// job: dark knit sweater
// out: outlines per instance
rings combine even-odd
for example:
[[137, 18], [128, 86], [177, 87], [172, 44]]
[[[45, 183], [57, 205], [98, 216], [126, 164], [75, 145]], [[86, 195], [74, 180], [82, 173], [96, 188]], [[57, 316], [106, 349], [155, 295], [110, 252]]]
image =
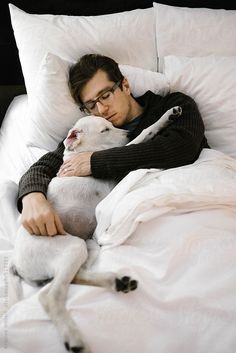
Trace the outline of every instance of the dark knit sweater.
[[[175, 120], [162, 130], [151, 140], [143, 143], [94, 152], [91, 158], [91, 165], [92, 175], [97, 178], [120, 180], [131, 171], [141, 168], [155, 168], [166, 169], [189, 164], [195, 161], [204, 147], [210, 148], [204, 135], [204, 125], [200, 114], [196, 104], [192, 98], [179, 92], [173, 93], [163, 97], [149, 91], [135, 100], [145, 108], [140, 116], [139, 123], [130, 134], [131, 140], [140, 134], [141, 131], [154, 123], [170, 108], [178, 105], [182, 107], [182, 116]], [[18, 209], [21, 213], [22, 207], [22, 197], [31, 192], [41, 192], [46, 196], [48, 185], [51, 179], [55, 177], [63, 161], [64, 144], [61, 142], [55, 151], [48, 153], [42, 157], [34, 164], [30, 168], [22, 177], [19, 184], [18, 204]]]

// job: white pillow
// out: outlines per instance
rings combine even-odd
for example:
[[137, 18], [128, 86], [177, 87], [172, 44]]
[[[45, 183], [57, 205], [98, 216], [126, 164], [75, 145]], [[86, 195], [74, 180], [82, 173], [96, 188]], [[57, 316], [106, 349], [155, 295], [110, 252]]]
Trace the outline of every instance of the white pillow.
[[204, 56], [212, 54], [217, 54], [227, 56], [236, 55], [236, 10], [219, 10], [204, 8], [192, 8], [171, 6], [153, 3], [154, 8], [154, 12], [156, 32], [156, 39], [157, 51], [160, 62], [159, 70], [162, 69], [162, 58], [167, 55], [192, 56]]
[[[28, 145], [40, 147], [48, 150], [52, 150], [56, 148], [58, 143], [64, 139], [68, 131], [74, 124], [78, 118], [83, 116], [78, 107], [74, 102], [70, 94], [68, 86], [68, 68], [70, 63], [53, 54], [48, 53], [43, 60], [35, 80], [35, 88], [29, 99], [29, 108], [28, 112], [30, 115], [28, 130]], [[167, 80], [163, 74], [126, 65], [119, 65], [122, 73], [129, 81], [132, 93], [135, 97], [144, 94], [147, 90], [151, 90], [155, 93], [165, 96], [169, 91], [169, 85]]]
[[184, 57], [168, 56], [164, 58], [164, 71], [170, 83], [171, 91], [181, 91], [191, 96], [197, 103], [205, 124], [206, 132], [206, 136], [211, 147], [236, 158], [236, 66], [236, 57], [223, 57], [210, 55], [206, 57]]
[[107, 15], [95, 16], [36, 15], [26, 13], [10, 3], [10, 8], [11, 20], [17, 45], [28, 95], [34, 90], [35, 84], [35, 77], [41, 62], [46, 53], [50, 52], [70, 62], [77, 61], [82, 55], [90, 53], [98, 53], [111, 57], [119, 63], [132, 65], [151, 70], [156, 71], [157, 67], [157, 62], [155, 44], [154, 21], [153, 8], [145, 9], [140, 9]]
[[53, 150], [57, 147], [58, 143], [64, 139], [68, 131], [74, 124], [83, 115], [78, 106], [74, 101], [70, 93], [68, 85], [68, 70], [70, 63], [52, 54], [48, 53], [43, 59], [38, 72], [35, 78], [34, 89], [29, 96], [28, 103], [29, 106], [28, 111], [29, 116], [28, 123], [28, 145], [43, 148], [49, 150]]

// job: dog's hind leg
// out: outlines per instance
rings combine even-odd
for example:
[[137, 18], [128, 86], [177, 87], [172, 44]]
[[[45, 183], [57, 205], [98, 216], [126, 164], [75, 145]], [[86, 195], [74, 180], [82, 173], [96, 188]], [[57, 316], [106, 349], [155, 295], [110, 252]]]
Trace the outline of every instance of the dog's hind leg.
[[58, 258], [54, 259], [55, 267], [55, 274], [51, 283], [42, 289], [41, 293], [39, 295], [39, 300], [50, 318], [57, 328], [58, 332], [63, 338], [65, 347], [68, 351], [73, 352], [89, 353], [90, 351], [86, 344], [81, 340], [81, 335], [75, 322], [65, 307], [65, 303], [68, 290], [70, 284], [75, 275], [78, 271], [80, 267], [85, 261], [87, 257], [87, 251], [86, 244], [81, 238], [74, 238], [78, 240], [67, 247], [63, 253], [58, 254]]
[[74, 278], [72, 282], [72, 283], [86, 285], [102, 287], [122, 292], [127, 293], [136, 289], [138, 285], [138, 283], [136, 280], [132, 279], [128, 276], [119, 276], [118, 274], [111, 272], [98, 273], [92, 272], [85, 270], [80, 269], [79, 271]]

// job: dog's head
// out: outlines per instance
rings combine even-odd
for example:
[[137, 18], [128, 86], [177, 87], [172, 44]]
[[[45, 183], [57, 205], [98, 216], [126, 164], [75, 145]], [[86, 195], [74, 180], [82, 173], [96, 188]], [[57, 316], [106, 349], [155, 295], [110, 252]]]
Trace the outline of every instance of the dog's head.
[[107, 149], [114, 147], [122, 146], [128, 143], [128, 131], [114, 127], [112, 123], [103, 118], [91, 115], [81, 118], [77, 121], [73, 128], [69, 130], [68, 134], [64, 142], [65, 147], [67, 152], [77, 152], [90, 151], [92, 152], [100, 150]]

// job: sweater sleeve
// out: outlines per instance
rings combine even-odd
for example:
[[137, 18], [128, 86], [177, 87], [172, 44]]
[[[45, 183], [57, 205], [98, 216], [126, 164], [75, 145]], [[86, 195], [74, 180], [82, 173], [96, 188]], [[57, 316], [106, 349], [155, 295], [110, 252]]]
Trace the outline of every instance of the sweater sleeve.
[[119, 178], [124, 176], [133, 170], [141, 168], [155, 168], [166, 169], [180, 166], [194, 162], [198, 157], [200, 152], [204, 145], [207, 145], [204, 135], [204, 125], [200, 114], [196, 104], [191, 98], [181, 93], [174, 93], [165, 98], [160, 116], [170, 108], [178, 105], [182, 107], [182, 113], [181, 117], [177, 118], [172, 122], [152, 139], [144, 143], [114, 148], [93, 153], [91, 160], [91, 167], [93, 176], [99, 178]]
[[18, 194], [17, 207], [20, 213], [22, 210], [22, 198], [26, 195], [33, 192], [42, 192], [46, 197], [48, 185], [52, 178], [55, 177], [63, 161], [64, 145], [62, 141], [58, 146], [56, 150], [48, 153], [41, 157], [37, 162], [32, 165], [29, 169], [21, 178], [19, 184]]

